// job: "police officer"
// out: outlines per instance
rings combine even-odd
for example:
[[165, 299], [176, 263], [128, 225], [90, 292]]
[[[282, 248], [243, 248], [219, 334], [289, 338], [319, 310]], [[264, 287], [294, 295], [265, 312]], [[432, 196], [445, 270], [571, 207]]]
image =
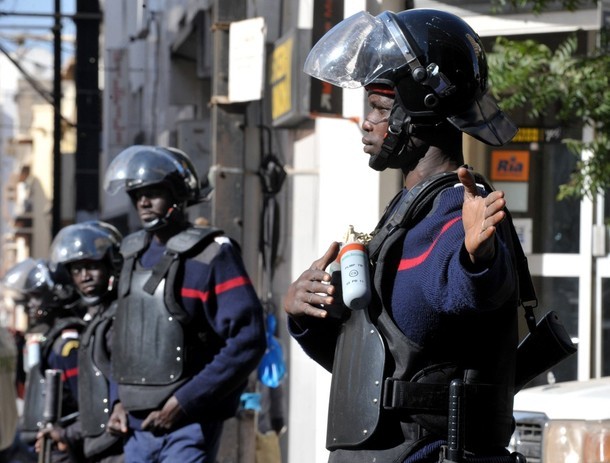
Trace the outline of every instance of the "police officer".
[[389, 117], [394, 103], [395, 94], [392, 81], [384, 78], [377, 78], [372, 82], [365, 86], [369, 108], [368, 112], [361, 126], [363, 133], [362, 143], [364, 152], [372, 156], [380, 154], [387, 130]]
[[[478, 187], [473, 172], [463, 166], [462, 137], [465, 133], [496, 147], [509, 141], [517, 130], [488, 93], [488, 72], [484, 49], [476, 33], [460, 18], [444, 11], [417, 9], [397, 13], [385, 12], [375, 17], [364, 11], [342, 21], [315, 45], [304, 64], [306, 73], [333, 84], [349, 88], [370, 84], [380, 76], [391, 80], [396, 95], [387, 119], [388, 128], [380, 151], [370, 150], [369, 166], [375, 170], [402, 169], [405, 188], [390, 204], [367, 246], [372, 265], [372, 301], [365, 310], [345, 310], [340, 317], [332, 317], [329, 307], [341, 304], [326, 268], [338, 255], [340, 243], [332, 243], [325, 255], [317, 260], [290, 286], [284, 300], [291, 333], [311, 357], [333, 373], [327, 434], [330, 462], [396, 461], [405, 463], [451, 461], [514, 461], [505, 449], [512, 432], [518, 291], [510, 224], [506, 217], [504, 193]], [[466, 423], [466, 431], [461, 427], [448, 428], [448, 417], [459, 407], [450, 406], [450, 384], [460, 406], [456, 423]]]
[[[70, 424], [76, 417], [78, 409], [77, 403], [78, 385], [78, 366], [77, 357], [80, 335], [85, 325], [82, 319], [82, 311], [68, 275], [61, 269], [51, 269], [48, 261], [41, 259], [26, 259], [9, 270], [3, 280], [5, 287], [22, 294], [27, 301], [29, 325], [26, 335], [26, 347], [25, 360], [27, 373], [23, 414], [20, 429], [20, 436], [27, 445], [34, 447], [40, 424], [43, 420], [45, 377], [45, 369], [61, 369], [63, 386], [60, 421], [58, 424], [62, 429]], [[80, 457], [80, 448], [69, 449], [61, 444], [54, 448], [51, 457], [52, 462], [68, 462], [76, 460]]]
[[[186, 154], [178, 149], [150, 146], [132, 146], [119, 153], [109, 166], [105, 176], [105, 190], [111, 194], [125, 188], [142, 222], [143, 229], [124, 238], [121, 249], [124, 260], [119, 286], [118, 308], [114, 328], [112, 366], [113, 378], [118, 382], [118, 397], [123, 408], [128, 412], [129, 436], [124, 448], [126, 462], [185, 461], [214, 462], [224, 421], [235, 414], [249, 375], [258, 365], [266, 347], [262, 307], [246, 272], [236, 244], [215, 228], [195, 227], [187, 220], [186, 207], [201, 201], [200, 183], [195, 168]], [[110, 431], [126, 432], [125, 416], [120, 414], [120, 407], [115, 407], [109, 423]]]
[[[53, 241], [50, 250], [50, 260], [53, 265], [65, 269], [69, 274], [87, 312], [84, 318], [87, 322], [87, 327], [82, 335], [78, 353], [79, 381], [78, 397], [79, 419], [71, 426], [72, 432], [79, 444], [83, 446], [83, 453], [88, 463], [119, 463], [123, 461], [122, 439], [107, 432], [106, 427], [110, 414], [110, 342], [112, 330], [112, 323], [116, 308], [116, 290], [121, 263], [119, 249], [122, 236], [118, 230], [110, 224], [100, 221], [88, 221], [82, 223], [70, 225], [61, 229]], [[75, 443], [65, 441], [66, 434], [56, 428], [47, 432], [54, 440], [71, 446]]]

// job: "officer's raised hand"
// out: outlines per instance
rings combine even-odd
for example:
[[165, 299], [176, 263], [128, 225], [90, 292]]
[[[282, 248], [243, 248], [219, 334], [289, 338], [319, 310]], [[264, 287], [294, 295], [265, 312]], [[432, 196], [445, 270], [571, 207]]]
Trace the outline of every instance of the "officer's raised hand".
[[289, 287], [284, 299], [284, 309], [290, 316], [297, 317], [307, 315], [320, 318], [326, 318], [329, 313], [325, 310], [320, 308], [321, 305], [329, 306], [335, 303], [333, 295], [336, 293], [336, 289], [333, 285], [329, 284], [331, 280], [331, 275], [325, 271], [328, 265], [335, 260], [339, 252], [340, 246], [338, 242], [333, 242], [323, 256], [312, 263], [309, 269], [303, 272]]
[[161, 410], [151, 412], [143, 422], [141, 426], [142, 430], [150, 431], [154, 434], [159, 433], [163, 434], [170, 430], [184, 418], [185, 414], [175, 396], [171, 396], [166, 402]]
[[506, 203], [503, 191], [493, 191], [486, 197], [482, 197], [477, 189], [474, 176], [468, 168], [460, 167], [457, 172], [461, 183], [464, 187], [464, 200], [462, 212], [462, 219], [465, 232], [465, 248], [474, 264], [480, 265], [490, 261], [495, 255], [495, 237], [496, 227], [506, 216], [504, 209]]

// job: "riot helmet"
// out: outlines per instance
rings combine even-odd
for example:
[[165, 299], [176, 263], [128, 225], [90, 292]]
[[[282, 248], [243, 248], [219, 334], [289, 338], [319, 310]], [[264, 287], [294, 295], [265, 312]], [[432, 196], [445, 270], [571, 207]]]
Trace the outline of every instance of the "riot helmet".
[[119, 250], [122, 237], [121, 233], [111, 224], [96, 220], [66, 226], [61, 229], [51, 244], [50, 253], [51, 264], [57, 267], [63, 267], [69, 272], [72, 264], [84, 261], [104, 261], [108, 268], [108, 281], [104, 281], [105, 287], [104, 292], [93, 296], [87, 295], [81, 292], [76, 288], [85, 304], [90, 306], [99, 304], [105, 297], [113, 293], [115, 289], [115, 281], [120, 271], [122, 260]]
[[25, 303], [27, 298], [25, 289], [28, 276], [31, 270], [36, 267], [37, 261], [32, 258], [28, 258], [21, 261], [9, 268], [2, 279], [2, 287], [9, 297], [19, 303]]
[[28, 312], [30, 323], [35, 324], [47, 322], [53, 317], [62, 315], [65, 308], [65, 315], [69, 315], [76, 305], [77, 298], [69, 276], [64, 268], [52, 268], [48, 261], [41, 259], [27, 259], [9, 270], [3, 281], [5, 286], [21, 294], [27, 300]]
[[[140, 145], [136, 145], [128, 148], [119, 153], [109, 165], [105, 175], [104, 190], [110, 194], [115, 194], [124, 188], [131, 197], [135, 198], [134, 193], [139, 189], [152, 186], [161, 186], [169, 189], [175, 202], [172, 211], [182, 211], [187, 207], [202, 201], [198, 175], [192, 162], [186, 153], [175, 148]], [[169, 217], [167, 217], [144, 225], [149, 230], [155, 230], [165, 225]]]
[[[429, 9], [414, 9], [396, 13], [386, 11], [375, 17], [366, 12], [358, 13], [342, 21], [324, 35], [311, 50], [305, 62], [304, 71], [314, 77], [345, 88], [355, 88], [368, 85], [380, 76], [391, 79], [394, 84], [396, 98], [389, 125], [389, 134], [407, 136], [448, 122], [457, 129], [489, 145], [498, 146], [505, 144], [516, 134], [517, 128], [500, 109], [488, 90], [488, 67], [485, 52], [479, 37], [465, 21], [451, 13]], [[384, 154], [390, 157], [400, 155], [401, 146], [385, 147], [396, 152]]]
[[50, 307], [60, 307], [66, 304], [74, 301], [73, 293], [73, 289], [68, 275], [64, 269], [56, 268], [52, 268], [48, 261], [43, 259], [37, 259], [35, 265], [28, 274], [25, 281], [24, 292], [26, 294], [41, 293], [45, 298], [45, 300]]
[[373, 80], [364, 86], [365, 90], [370, 93], [377, 93], [391, 98], [395, 98], [395, 94], [394, 83], [390, 78], [384, 77], [378, 77]]

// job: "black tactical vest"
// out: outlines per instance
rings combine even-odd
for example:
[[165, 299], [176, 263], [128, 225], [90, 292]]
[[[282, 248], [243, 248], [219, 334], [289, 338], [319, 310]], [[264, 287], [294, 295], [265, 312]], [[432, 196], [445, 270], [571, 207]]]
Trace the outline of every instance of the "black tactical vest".
[[[218, 229], [192, 227], [169, 239], [163, 259], [152, 269], [144, 269], [137, 262], [140, 255], [149, 243], [150, 235], [143, 231], [128, 236], [122, 241], [121, 252], [125, 259], [120, 279], [118, 307], [114, 327], [112, 354], [112, 375], [119, 385], [119, 395], [126, 410], [131, 411], [156, 409], [181, 385], [203, 366], [202, 352], [211, 349], [217, 340], [209, 327], [191, 327], [186, 313], [176, 300], [176, 274], [186, 255], [210, 263], [216, 254], [219, 245], [213, 239], [223, 233]], [[191, 355], [191, 351], [198, 351], [198, 355]]]
[[83, 448], [85, 457], [93, 458], [115, 445], [120, 445], [122, 438], [109, 434], [106, 430], [107, 423], [112, 411], [109, 397], [110, 357], [108, 350], [109, 331], [112, 325], [117, 305], [114, 301], [110, 306], [95, 316], [89, 323], [81, 338], [79, 349], [79, 415], [84, 439]]
[[482, 362], [479, 369], [468, 364], [468, 358], [461, 364], [436, 358], [406, 337], [394, 323], [388, 312], [394, 276], [406, 232], [433, 209], [435, 199], [441, 191], [459, 183], [456, 173], [444, 173], [425, 181], [391, 203], [381, 220], [368, 247], [373, 269], [374, 299], [367, 310], [351, 311], [341, 327], [334, 359], [326, 445], [331, 452], [329, 463], [356, 463], [374, 461], [401, 461], [426, 443], [447, 439], [449, 391], [451, 379], [461, 378], [466, 382], [467, 399], [466, 422], [469, 428], [465, 444], [471, 450], [506, 446], [512, 433], [512, 401], [514, 393], [515, 354], [517, 338], [517, 306], [494, 319], [487, 337], [494, 339], [494, 346], [506, 346], [506, 352], [496, 352], [494, 358], [503, 358], [502, 368]]
[[81, 337], [78, 357], [79, 361], [79, 397], [80, 419], [84, 436], [96, 436], [106, 431], [106, 427], [110, 414], [108, 377], [110, 377], [110, 358], [107, 351], [106, 342], [106, 337], [112, 323], [116, 308], [116, 302], [105, 310], [94, 317]]

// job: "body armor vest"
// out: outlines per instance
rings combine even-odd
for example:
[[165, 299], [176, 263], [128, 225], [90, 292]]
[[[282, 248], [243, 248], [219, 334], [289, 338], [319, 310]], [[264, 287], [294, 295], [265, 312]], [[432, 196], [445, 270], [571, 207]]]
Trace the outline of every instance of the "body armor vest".
[[94, 317], [90, 322], [82, 336], [79, 348], [79, 415], [84, 439], [83, 450], [86, 457], [91, 458], [97, 455], [120, 442], [122, 438], [106, 433], [106, 426], [111, 412], [109, 396], [110, 360], [107, 343], [108, 333], [111, 328], [116, 310], [117, 305], [115, 301], [107, 308]]
[[475, 450], [482, 447], [506, 446], [512, 433], [512, 400], [514, 393], [514, 360], [517, 334], [516, 309], [499, 318], [491, 328], [497, 346], [508, 346], [506, 352], [495, 352], [505, 363], [502, 369], [482, 367], [480, 371], [433, 358], [418, 345], [407, 338], [395, 324], [387, 311], [392, 291], [393, 277], [407, 231], [432, 210], [434, 200], [441, 191], [460, 182], [455, 173], [444, 173], [425, 181], [391, 203], [375, 231], [368, 248], [373, 267], [374, 296], [369, 308], [359, 311], [350, 311], [340, 330], [334, 359], [326, 445], [331, 452], [329, 463], [383, 461], [400, 461], [427, 442], [447, 439], [447, 421], [449, 398], [449, 385], [452, 379], [461, 378], [466, 382], [468, 432], [465, 444], [467, 449]]
[[110, 360], [106, 346], [106, 337], [116, 310], [116, 304], [113, 303], [110, 307], [94, 317], [89, 324], [82, 336], [79, 351], [79, 391], [80, 419], [84, 436], [96, 436], [104, 432], [110, 414], [109, 405], [109, 391], [108, 380], [110, 373]]
[[[176, 300], [176, 274], [182, 262], [181, 256], [191, 253], [200, 253], [203, 260], [212, 261], [217, 248], [208, 245], [222, 231], [209, 228], [189, 228], [168, 241], [164, 256], [153, 269], [144, 269], [136, 262], [151, 237], [145, 232], [138, 232], [123, 239], [121, 251], [125, 259], [120, 279], [118, 308], [114, 328], [112, 375], [119, 385], [119, 395], [126, 410], [131, 411], [156, 409], [181, 385], [203, 366], [202, 351], [212, 346], [205, 344], [212, 341], [211, 328], [196, 332], [188, 326], [189, 320], [186, 313]], [[198, 355], [189, 355], [192, 349], [198, 349]]]
[[23, 411], [20, 435], [21, 440], [25, 443], [32, 444], [36, 441], [36, 435], [43, 421], [43, 417], [45, 378], [41, 371], [40, 364], [32, 366], [27, 375], [25, 386], [25, 395], [23, 407]]
[[[45, 381], [45, 370], [50, 367], [47, 362], [54, 345], [60, 338], [63, 331], [67, 329], [75, 329], [80, 332], [84, 331], [85, 323], [82, 319], [75, 317], [58, 318], [44, 335], [41, 345], [40, 363], [31, 367], [26, 380], [24, 406], [21, 427], [21, 440], [26, 443], [31, 444], [35, 442], [37, 434], [43, 420]], [[76, 401], [70, 394], [62, 394], [62, 416], [66, 416], [77, 411], [78, 407]]]

